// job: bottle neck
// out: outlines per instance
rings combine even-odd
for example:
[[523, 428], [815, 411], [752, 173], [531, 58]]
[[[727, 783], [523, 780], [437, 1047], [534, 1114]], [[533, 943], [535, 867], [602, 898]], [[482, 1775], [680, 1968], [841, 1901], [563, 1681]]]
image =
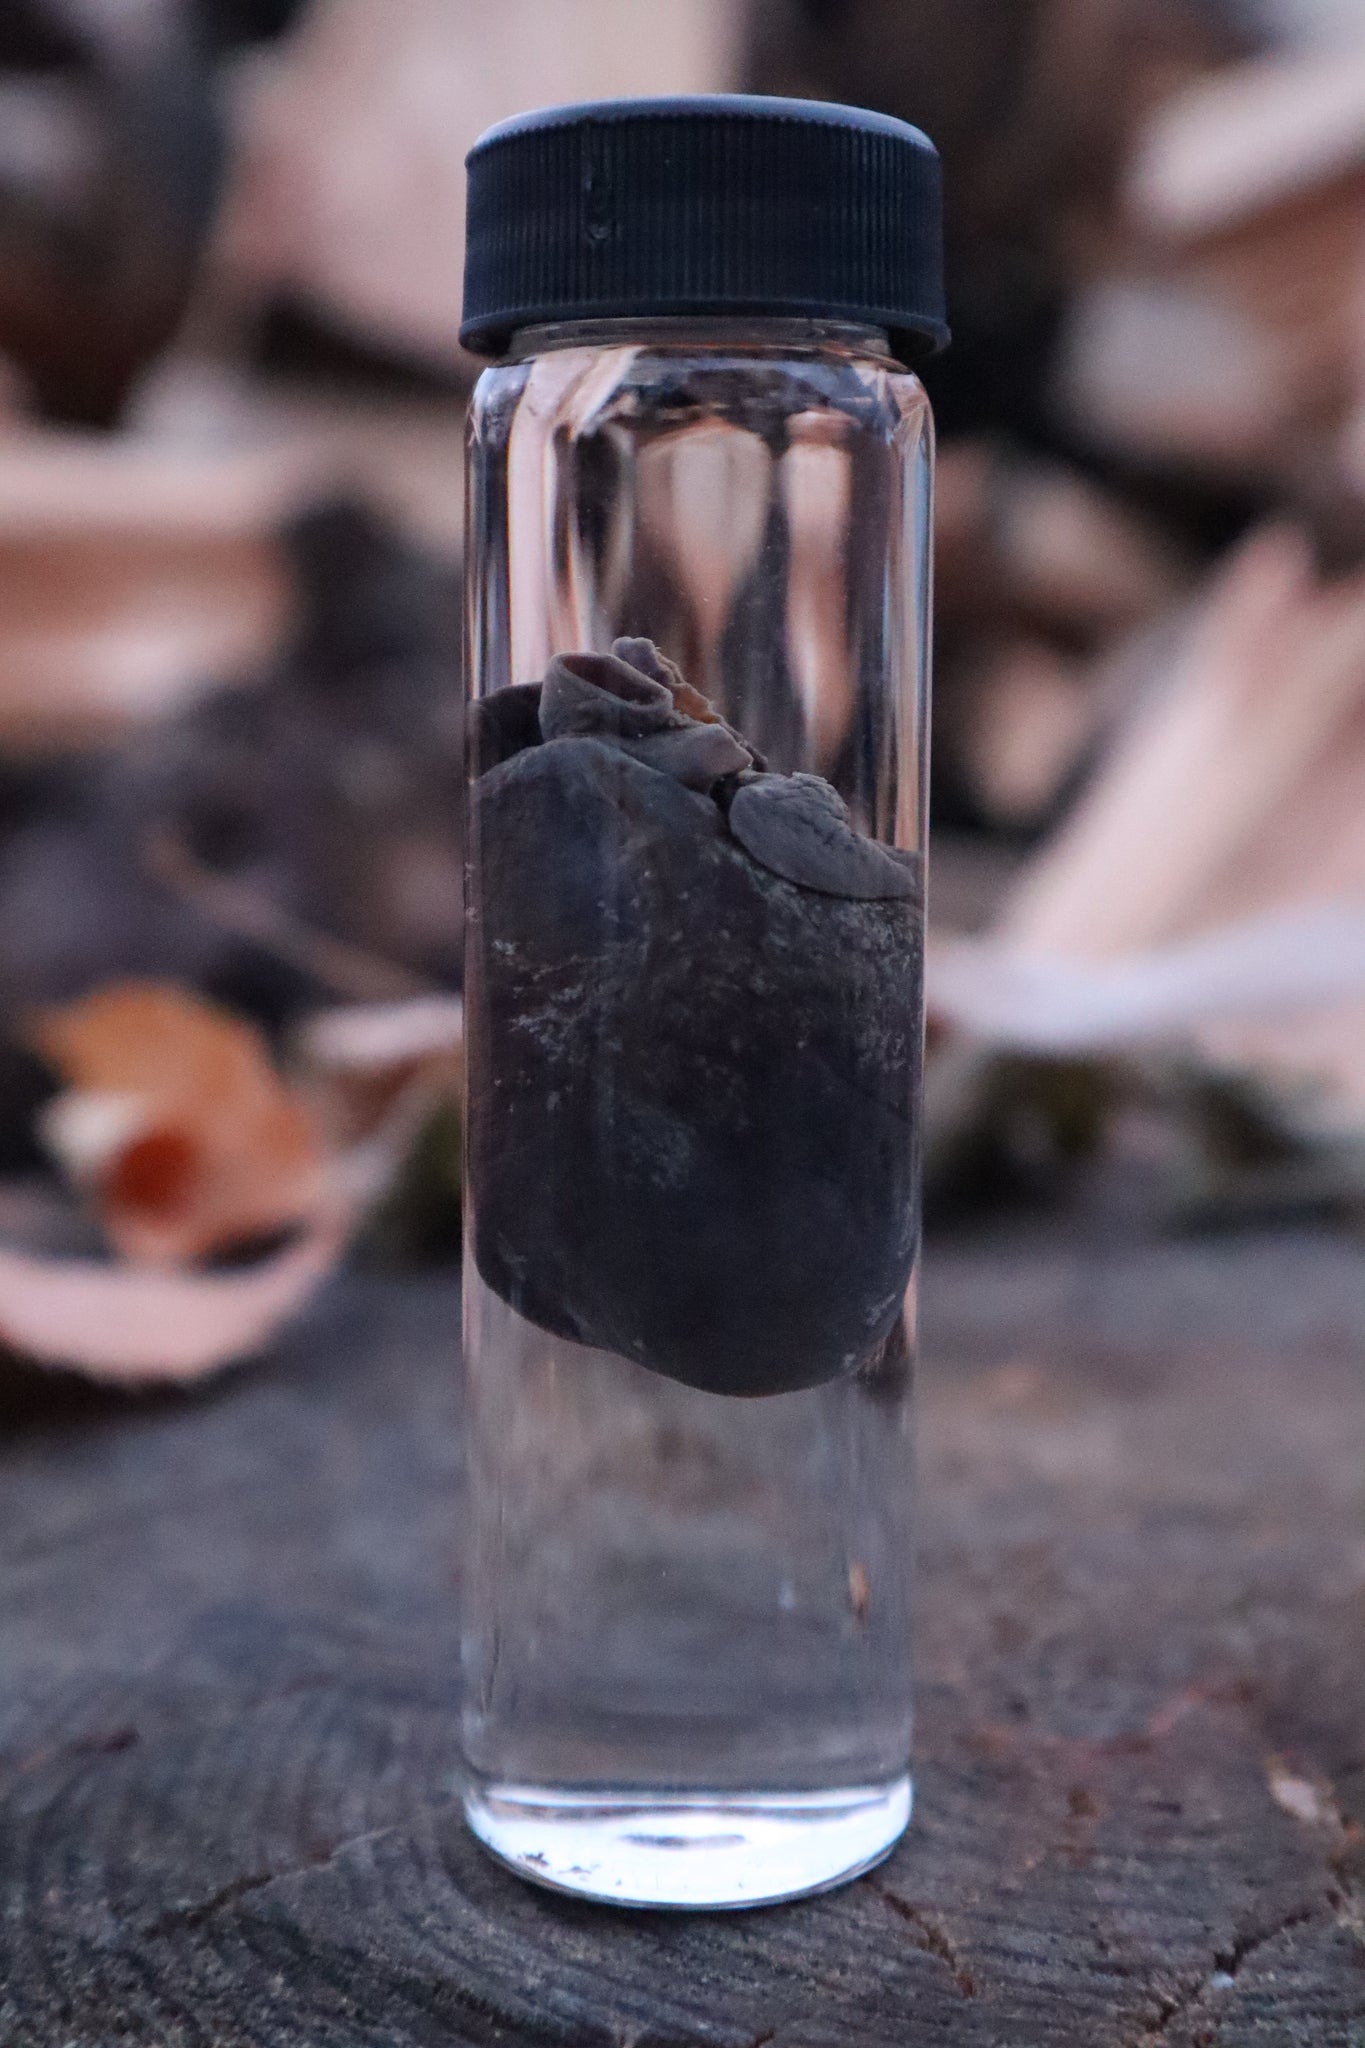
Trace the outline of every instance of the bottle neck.
[[512, 335], [504, 361], [514, 361], [552, 350], [575, 348], [675, 348], [693, 351], [708, 349], [789, 356], [837, 353], [876, 360], [899, 369], [885, 329], [853, 322], [783, 316], [709, 316], [693, 315], [579, 319], [521, 328]]

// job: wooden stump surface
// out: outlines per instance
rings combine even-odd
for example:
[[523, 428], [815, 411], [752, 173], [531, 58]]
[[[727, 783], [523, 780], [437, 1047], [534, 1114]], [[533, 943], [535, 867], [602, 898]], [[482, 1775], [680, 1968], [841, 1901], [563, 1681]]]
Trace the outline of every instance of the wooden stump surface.
[[930, 1248], [922, 1377], [919, 1810], [910, 1837], [875, 1875], [815, 1902], [731, 1916], [621, 1915], [536, 1894], [477, 1851], [454, 1810], [458, 1518], [455, 1282], [346, 1280], [270, 1360], [193, 1395], [134, 1400], [10, 1382], [0, 1413], [0, 2023], [2, 2048], [348, 2048], [455, 2043], [655, 2048], [1365, 2048], [1365, 1254], [1356, 1240], [1309, 1232], [1175, 1243], [1091, 1223], [1006, 1225]]

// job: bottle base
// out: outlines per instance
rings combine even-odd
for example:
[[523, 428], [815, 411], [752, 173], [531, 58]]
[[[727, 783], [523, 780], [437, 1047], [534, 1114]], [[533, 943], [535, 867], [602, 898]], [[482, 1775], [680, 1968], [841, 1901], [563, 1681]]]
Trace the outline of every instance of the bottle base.
[[541, 1886], [594, 1901], [638, 1908], [712, 1910], [762, 1906], [821, 1892], [859, 1876], [887, 1856], [909, 1822], [913, 1783], [907, 1774], [883, 1784], [807, 1793], [735, 1792], [662, 1796], [622, 1793], [595, 1795], [516, 1784], [476, 1783], [465, 1790], [465, 1815], [476, 1838], [513, 1872]]

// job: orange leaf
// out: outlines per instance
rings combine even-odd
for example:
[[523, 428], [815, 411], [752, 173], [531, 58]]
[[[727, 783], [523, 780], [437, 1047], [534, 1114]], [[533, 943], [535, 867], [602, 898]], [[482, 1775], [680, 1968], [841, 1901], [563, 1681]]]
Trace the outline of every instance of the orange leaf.
[[33, 1044], [70, 1085], [45, 1114], [45, 1136], [71, 1177], [89, 1190], [112, 1245], [131, 1261], [176, 1265], [298, 1224], [316, 1214], [324, 1196], [326, 1162], [312, 1113], [275, 1072], [264, 1040], [254, 1027], [183, 989], [167, 984], [128, 982], [108, 986], [72, 1004], [40, 1014], [32, 1025]]

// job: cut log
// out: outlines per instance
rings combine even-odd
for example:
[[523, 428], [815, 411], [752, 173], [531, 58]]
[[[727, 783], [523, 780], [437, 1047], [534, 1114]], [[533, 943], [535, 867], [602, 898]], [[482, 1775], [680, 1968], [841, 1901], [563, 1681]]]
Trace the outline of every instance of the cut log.
[[[0, 1888], [0, 2038], [26, 2048], [214, 2042], [216, 2048], [597, 2048], [634, 2041], [642, 2048], [807, 2048], [1191, 2048], [1200, 2038], [1347, 2048], [1362, 2022], [1361, 1549], [1365, 1288], [1358, 1248], [1322, 1233], [1191, 1248], [1088, 1222], [939, 1241], [929, 1268], [922, 1420], [916, 1818], [883, 1868], [835, 1894], [761, 1914], [626, 1915], [555, 1899], [499, 1869], [469, 1838], [456, 1807], [459, 1580], [464, 1574], [455, 1360], [459, 1294], [450, 1281], [350, 1283], [263, 1367], [195, 1396], [8, 1411], [0, 1451]], [[661, 1447], [675, 1484], [696, 1469], [688, 1440]]]

